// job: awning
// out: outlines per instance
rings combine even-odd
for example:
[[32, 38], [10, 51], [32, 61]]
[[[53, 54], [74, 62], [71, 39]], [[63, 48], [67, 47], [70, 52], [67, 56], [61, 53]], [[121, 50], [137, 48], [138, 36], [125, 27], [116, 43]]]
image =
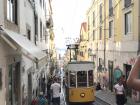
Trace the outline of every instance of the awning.
[[2, 37], [3, 38], [8, 41], [12, 43], [14, 40], [14, 44], [15, 42], [20, 48], [22, 52], [23, 53], [27, 56], [30, 56], [31, 59], [35, 61], [38, 61], [43, 59], [47, 57], [47, 55], [40, 49], [36, 46], [30, 41], [25, 37], [22, 35], [18, 33], [5, 29], [2, 28], [3, 31], [2, 34], [3, 32]]

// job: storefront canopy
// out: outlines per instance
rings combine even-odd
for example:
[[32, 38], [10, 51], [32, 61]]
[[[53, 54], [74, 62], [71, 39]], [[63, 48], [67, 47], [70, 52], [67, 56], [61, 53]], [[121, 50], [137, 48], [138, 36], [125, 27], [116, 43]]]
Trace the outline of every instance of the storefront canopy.
[[27, 56], [31, 56], [29, 57], [35, 61], [39, 61], [47, 57], [45, 53], [40, 49], [36, 46], [24, 36], [18, 33], [5, 29], [2, 28], [3, 32], [2, 37], [3, 38], [9, 42], [11, 42], [12, 44], [13, 40], [15, 44], [16, 43], [20, 48], [22, 52], [23, 53]]

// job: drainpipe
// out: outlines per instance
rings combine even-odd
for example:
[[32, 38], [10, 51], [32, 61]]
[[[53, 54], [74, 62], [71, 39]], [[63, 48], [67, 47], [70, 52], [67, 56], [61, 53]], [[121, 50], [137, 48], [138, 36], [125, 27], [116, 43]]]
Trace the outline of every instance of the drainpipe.
[[138, 0], [139, 4], [138, 2], [138, 9], [139, 7], [138, 12], [138, 48], [137, 55], [139, 55], [140, 53], [140, 0]]
[[[104, 71], [106, 68], [106, 18], [104, 21]], [[106, 16], [106, 0], [104, 0], [104, 19]]]

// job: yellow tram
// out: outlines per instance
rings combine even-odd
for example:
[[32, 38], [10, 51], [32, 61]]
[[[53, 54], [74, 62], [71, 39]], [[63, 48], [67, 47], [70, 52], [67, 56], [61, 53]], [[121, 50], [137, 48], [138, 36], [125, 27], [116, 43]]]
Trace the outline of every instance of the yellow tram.
[[95, 101], [95, 89], [93, 85], [94, 81], [93, 70], [94, 70], [94, 66], [93, 62], [83, 61], [78, 61], [74, 62], [69, 62], [67, 66], [67, 76], [66, 74], [67, 78], [67, 99], [69, 103], [89, 103]]

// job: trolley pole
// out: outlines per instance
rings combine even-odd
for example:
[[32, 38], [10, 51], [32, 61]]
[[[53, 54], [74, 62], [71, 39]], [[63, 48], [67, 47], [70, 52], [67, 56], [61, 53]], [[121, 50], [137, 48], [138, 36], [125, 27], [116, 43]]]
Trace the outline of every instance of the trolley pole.
[[69, 62], [71, 62], [71, 45], [67, 45], [67, 48], [70, 52], [69, 57], [70, 55]]

